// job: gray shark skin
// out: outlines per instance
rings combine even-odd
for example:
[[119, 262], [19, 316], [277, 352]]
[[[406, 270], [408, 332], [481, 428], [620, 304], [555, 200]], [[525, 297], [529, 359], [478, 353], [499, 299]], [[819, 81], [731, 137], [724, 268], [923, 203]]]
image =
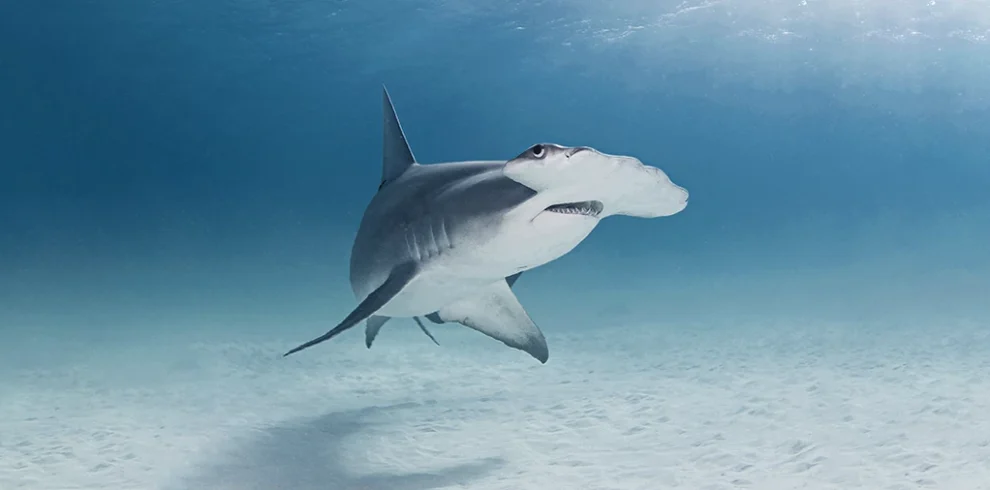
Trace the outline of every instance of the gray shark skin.
[[536, 144], [508, 161], [478, 161], [418, 164], [403, 133], [387, 90], [383, 87], [383, 167], [380, 188], [367, 207], [353, 245], [350, 266], [350, 282], [359, 305], [329, 332], [287, 352], [285, 356], [323, 342], [366, 320], [366, 344], [369, 349], [383, 325], [392, 317], [412, 318], [435, 343], [420, 316], [434, 323], [458, 322], [526, 353], [545, 364], [550, 354], [544, 336], [510, 289], [521, 273], [564, 256], [585, 239], [603, 218], [616, 215], [652, 218], [679, 214], [688, 204], [688, 191], [674, 184], [662, 170], [646, 165], [634, 157], [605, 154], [589, 147], [568, 147], [551, 143]]

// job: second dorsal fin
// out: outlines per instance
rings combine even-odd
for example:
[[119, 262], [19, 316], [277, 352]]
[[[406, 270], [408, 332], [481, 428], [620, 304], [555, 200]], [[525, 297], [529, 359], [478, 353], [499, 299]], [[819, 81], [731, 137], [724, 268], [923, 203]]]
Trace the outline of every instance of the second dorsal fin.
[[383, 84], [383, 163], [381, 180], [379, 188], [383, 187], [400, 176], [410, 167], [417, 163], [403, 132], [387, 90]]

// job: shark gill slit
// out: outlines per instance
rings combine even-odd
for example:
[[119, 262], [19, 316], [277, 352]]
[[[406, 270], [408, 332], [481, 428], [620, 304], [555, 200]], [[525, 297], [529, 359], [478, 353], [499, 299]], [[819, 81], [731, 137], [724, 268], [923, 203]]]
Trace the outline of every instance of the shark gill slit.
[[407, 252], [410, 257], [414, 257], [412, 244], [411, 243], [411, 232], [407, 227], [404, 231], [403, 235], [407, 248]]
[[405, 235], [409, 256], [417, 260], [421, 259], [419, 252], [418, 242], [418, 238], [413, 228], [409, 226], [406, 230]]
[[414, 256], [418, 262], [423, 260], [423, 255], [420, 242], [420, 236], [416, 232], [414, 226], [411, 230], [412, 241], [414, 249]]
[[437, 235], [437, 223], [435, 219], [431, 219], [429, 229], [429, 246], [428, 250], [430, 257], [434, 257], [440, 254], [441, 249], [439, 241]]
[[440, 216], [440, 232], [441, 232], [444, 244], [444, 248], [447, 249], [453, 248], [453, 246], [448, 233], [445, 220]]

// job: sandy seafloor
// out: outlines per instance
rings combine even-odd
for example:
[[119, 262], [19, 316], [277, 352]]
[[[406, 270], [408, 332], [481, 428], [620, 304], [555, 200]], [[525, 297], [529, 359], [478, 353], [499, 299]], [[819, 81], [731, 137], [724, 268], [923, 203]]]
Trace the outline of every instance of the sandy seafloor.
[[0, 346], [0, 489], [16, 489], [349, 489], [731, 489], [990, 489], [990, 334], [984, 324], [882, 326], [804, 322], [719, 326], [670, 325], [610, 326], [596, 332], [547, 332], [552, 357], [546, 366], [463, 327], [435, 326], [441, 347], [435, 346], [406, 319], [388, 324], [372, 350], [364, 349], [362, 333], [355, 331], [285, 360], [278, 355], [305, 338], [310, 330], [258, 335], [157, 333], [144, 340], [64, 340], [59, 346], [46, 334]]

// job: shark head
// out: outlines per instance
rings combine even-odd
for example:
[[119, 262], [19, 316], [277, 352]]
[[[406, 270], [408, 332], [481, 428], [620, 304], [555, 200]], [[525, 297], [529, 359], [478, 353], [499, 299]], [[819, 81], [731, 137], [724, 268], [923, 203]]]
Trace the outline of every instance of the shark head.
[[506, 177], [538, 192], [547, 205], [543, 211], [600, 219], [612, 215], [623, 215], [647, 218], [670, 216], [681, 212], [687, 205], [689, 195], [687, 190], [677, 185], [660, 169], [645, 165], [635, 157], [606, 154], [589, 147], [567, 147], [551, 143], [541, 143], [533, 146], [506, 163], [503, 172]]

